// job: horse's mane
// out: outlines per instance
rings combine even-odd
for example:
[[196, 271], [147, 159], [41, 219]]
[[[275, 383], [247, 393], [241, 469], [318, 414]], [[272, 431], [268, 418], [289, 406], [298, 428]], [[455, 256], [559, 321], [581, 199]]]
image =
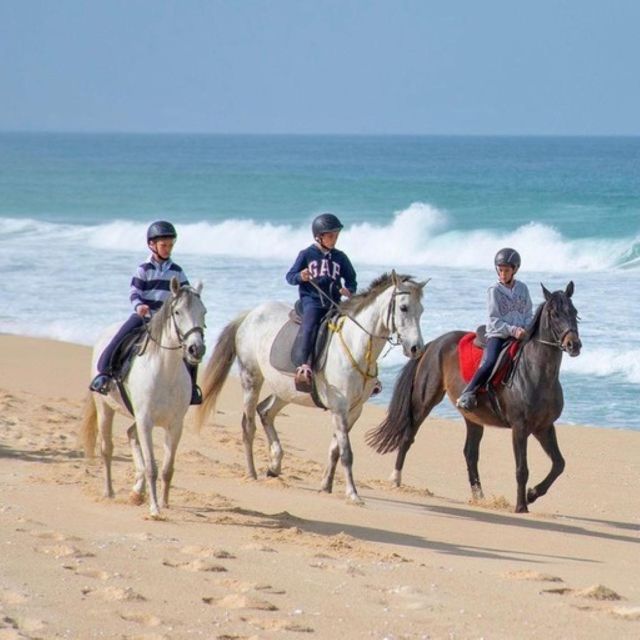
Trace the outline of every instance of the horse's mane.
[[538, 306], [531, 322], [526, 329], [527, 334], [525, 339], [523, 340], [523, 344], [525, 344], [531, 340], [532, 340], [537, 331], [539, 327], [542, 314], [544, 308], [546, 303], [546, 301]]
[[[341, 311], [354, 315], [365, 309], [369, 305], [386, 289], [393, 284], [392, 275], [389, 273], [385, 273], [373, 280], [367, 289], [355, 295], [348, 300], [344, 301], [340, 304]], [[396, 278], [401, 282], [413, 281], [413, 276], [409, 275], [396, 274]]]
[[188, 285], [183, 285], [180, 288], [176, 297], [170, 296], [165, 300], [160, 308], [152, 317], [149, 323], [149, 330], [153, 338], [149, 343], [147, 348], [151, 350], [155, 349], [159, 349], [162, 342], [164, 331], [172, 312], [172, 302], [179, 299], [182, 295], [186, 294], [193, 289]]

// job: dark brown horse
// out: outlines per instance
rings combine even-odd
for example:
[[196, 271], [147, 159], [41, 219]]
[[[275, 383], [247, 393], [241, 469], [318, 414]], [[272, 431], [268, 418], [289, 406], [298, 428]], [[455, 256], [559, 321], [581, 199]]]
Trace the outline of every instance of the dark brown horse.
[[[578, 332], [577, 311], [571, 300], [575, 285], [570, 281], [565, 291], [550, 292], [542, 285], [545, 301], [538, 308], [524, 340], [520, 354], [509, 382], [496, 388], [494, 394], [478, 393], [478, 406], [472, 411], [460, 411], [468, 428], [464, 450], [473, 499], [481, 499], [483, 494], [478, 471], [479, 447], [485, 425], [511, 428], [516, 465], [517, 493], [516, 512], [528, 512], [527, 505], [546, 493], [553, 482], [563, 472], [565, 463], [558, 446], [554, 422], [560, 415], [563, 408], [563, 392], [558, 378], [563, 351], [574, 357], [580, 354], [581, 344]], [[408, 451], [421, 424], [446, 393], [454, 405], [465, 385], [459, 370], [458, 344], [466, 332], [453, 330], [428, 343], [420, 359], [410, 361], [403, 369], [397, 381], [385, 420], [367, 435], [367, 443], [381, 453], [398, 450], [393, 480], [400, 486], [402, 468]], [[529, 473], [527, 462], [527, 437], [533, 434], [552, 461], [551, 470], [541, 483], [525, 491]]]

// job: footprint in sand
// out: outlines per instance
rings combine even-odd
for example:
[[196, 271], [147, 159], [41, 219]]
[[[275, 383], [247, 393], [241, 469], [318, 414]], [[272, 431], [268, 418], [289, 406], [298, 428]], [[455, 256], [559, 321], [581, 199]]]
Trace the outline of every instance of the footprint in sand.
[[507, 578], [519, 580], [550, 582], [564, 582], [560, 577], [531, 570], [515, 570], [504, 573], [503, 576]]
[[95, 557], [94, 553], [83, 551], [70, 544], [58, 544], [54, 545], [47, 545], [34, 548], [37, 552], [52, 556], [57, 559], [70, 557], [77, 558]]
[[118, 615], [124, 620], [129, 622], [133, 622], [144, 626], [151, 627], [156, 627], [161, 625], [162, 623], [161, 619], [154, 615], [150, 614], [135, 612], [122, 612]]
[[118, 587], [107, 587], [103, 589], [96, 590], [86, 587], [82, 589], [83, 595], [97, 595], [107, 601], [146, 601], [146, 598], [129, 587], [122, 588]]
[[545, 589], [540, 593], [545, 593], [561, 595], [571, 595], [582, 598], [599, 601], [616, 601], [624, 599], [621, 596], [611, 589], [603, 585], [595, 585], [582, 589], [573, 589], [566, 587]]
[[176, 562], [168, 560], [163, 560], [162, 565], [172, 568], [178, 568], [194, 572], [225, 572], [228, 570], [224, 566], [207, 559], [195, 559], [197, 560], [182, 562]]
[[247, 618], [246, 617], [245, 622], [264, 631], [285, 631], [303, 633], [313, 633], [314, 629], [308, 625], [297, 623], [287, 619], [269, 619]]
[[258, 598], [249, 594], [230, 594], [220, 599], [210, 597], [202, 597], [203, 602], [224, 609], [243, 609], [269, 611], [277, 611], [278, 607], [269, 601]]

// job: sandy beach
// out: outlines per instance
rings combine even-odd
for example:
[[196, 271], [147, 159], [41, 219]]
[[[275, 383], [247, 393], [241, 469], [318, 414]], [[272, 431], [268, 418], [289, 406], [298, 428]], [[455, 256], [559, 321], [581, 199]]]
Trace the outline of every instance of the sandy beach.
[[[198, 435], [187, 425], [178, 452], [171, 505], [160, 522], [148, 519], [148, 507], [128, 504], [134, 471], [125, 434], [127, 419], [118, 418], [115, 439], [114, 500], [102, 499], [102, 460], [85, 460], [76, 437], [89, 378], [90, 349], [78, 345], [1, 335], [2, 366], [0, 370], [0, 639], [27, 638], [225, 639], [274, 638], [471, 639], [532, 638], [640, 638], [640, 432], [558, 425], [558, 439], [568, 466], [549, 494], [531, 506], [530, 514], [514, 514], [515, 482], [510, 433], [487, 428], [481, 451], [480, 469], [487, 501], [471, 505], [463, 455], [463, 423], [427, 419], [407, 459], [401, 490], [389, 485], [394, 456], [380, 456], [364, 444], [365, 433], [383, 418], [384, 409], [369, 405], [352, 432], [355, 480], [365, 506], [347, 504], [340, 469], [333, 495], [317, 493], [331, 433], [328, 414], [316, 409], [287, 406], [276, 424], [285, 450], [282, 477], [266, 479], [266, 441], [259, 431], [255, 454], [262, 475], [257, 482], [246, 478], [240, 427], [241, 407], [238, 380], [229, 380], [215, 415]], [[534, 440], [529, 441], [531, 481], [537, 482], [548, 470], [548, 461]], [[162, 433], [154, 438], [160, 456]]]

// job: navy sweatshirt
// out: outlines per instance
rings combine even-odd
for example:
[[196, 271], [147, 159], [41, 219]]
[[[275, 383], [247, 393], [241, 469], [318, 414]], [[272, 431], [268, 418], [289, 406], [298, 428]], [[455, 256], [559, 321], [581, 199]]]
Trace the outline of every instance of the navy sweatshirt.
[[357, 288], [356, 273], [349, 259], [346, 254], [336, 249], [325, 253], [315, 243], [299, 252], [294, 263], [286, 275], [286, 280], [289, 284], [299, 286], [299, 292], [301, 299], [310, 298], [320, 306], [328, 306], [328, 303], [309, 282], [303, 282], [300, 277], [300, 273], [303, 269], [308, 268], [316, 284], [337, 304], [340, 300], [340, 295], [339, 291], [343, 285], [354, 294]]

